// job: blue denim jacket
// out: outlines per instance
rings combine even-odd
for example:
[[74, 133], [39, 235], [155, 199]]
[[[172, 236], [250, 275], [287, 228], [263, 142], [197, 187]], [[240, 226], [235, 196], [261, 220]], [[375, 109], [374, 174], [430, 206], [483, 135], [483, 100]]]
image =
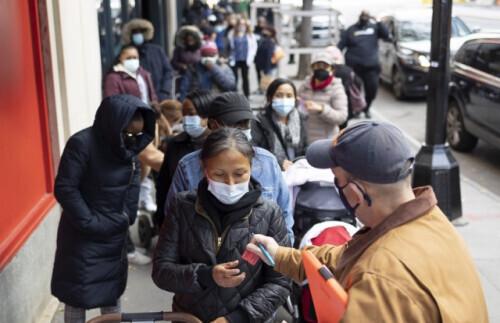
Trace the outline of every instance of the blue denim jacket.
[[[262, 187], [262, 196], [277, 203], [281, 209], [286, 223], [287, 229], [293, 242], [293, 232], [292, 228], [294, 223], [293, 214], [291, 206], [290, 194], [276, 159], [271, 153], [264, 149], [255, 146], [255, 156], [252, 163], [252, 177], [260, 183]], [[201, 165], [200, 156], [200, 149], [185, 156], [180, 160], [173, 178], [166, 200], [164, 210], [168, 213], [169, 207], [177, 192], [188, 191], [192, 191], [197, 189], [199, 182], [204, 176]]]

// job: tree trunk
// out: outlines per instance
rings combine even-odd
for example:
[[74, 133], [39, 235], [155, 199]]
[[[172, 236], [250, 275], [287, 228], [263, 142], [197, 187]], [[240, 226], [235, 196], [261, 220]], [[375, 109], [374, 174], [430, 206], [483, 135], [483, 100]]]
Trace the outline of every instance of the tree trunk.
[[[300, 28], [300, 34], [299, 47], [310, 47], [312, 38], [312, 17], [302, 17], [302, 20]], [[299, 79], [303, 79], [310, 73], [310, 68], [311, 54], [304, 54], [300, 55], [299, 64], [299, 68], [297, 78]], [[303, 0], [302, 11], [308, 11], [313, 9], [313, 0]]]

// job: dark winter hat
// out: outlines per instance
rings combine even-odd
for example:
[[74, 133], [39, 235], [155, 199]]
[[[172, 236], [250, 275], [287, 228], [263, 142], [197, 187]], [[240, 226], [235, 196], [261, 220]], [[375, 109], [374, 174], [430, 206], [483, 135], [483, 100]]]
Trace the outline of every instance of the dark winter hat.
[[226, 126], [231, 126], [245, 120], [256, 119], [251, 109], [248, 99], [242, 94], [234, 92], [227, 92], [220, 95], [213, 100], [209, 108], [208, 114], [208, 118], [216, 120]]
[[358, 179], [373, 183], [384, 184], [395, 183], [405, 178], [412, 173], [414, 157], [409, 144], [401, 130], [392, 124], [381, 122], [368, 121], [358, 123], [345, 129], [333, 139], [319, 140], [309, 146], [306, 153], [307, 160], [315, 168], [326, 168], [341, 167]]

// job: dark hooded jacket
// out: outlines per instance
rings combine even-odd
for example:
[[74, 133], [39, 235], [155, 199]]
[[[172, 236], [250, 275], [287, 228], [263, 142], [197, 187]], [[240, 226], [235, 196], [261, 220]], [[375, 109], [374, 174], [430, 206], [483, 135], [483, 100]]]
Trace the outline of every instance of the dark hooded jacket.
[[[240, 259], [253, 233], [271, 236], [281, 245], [290, 245], [283, 217], [275, 203], [260, 197], [252, 207], [249, 213], [235, 221], [219, 236], [216, 226], [202, 206], [202, 202], [195, 192], [184, 192], [177, 195], [163, 226], [155, 253], [152, 277], [157, 286], [174, 293], [173, 310], [191, 313], [206, 323], [222, 316], [231, 316], [237, 313], [242, 314], [236, 322], [267, 322], [277, 308], [284, 303], [290, 291], [291, 285], [289, 280], [261, 262], [253, 266]], [[206, 284], [206, 275], [211, 276], [211, 268], [217, 264], [239, 260], [239, 268], [246, 273], [246, 279], [236, 288], [221, 288], [213, 282]]]
[[[63, 210], [58, 229], [56, 253], [51, 285], [52, 293], [63, 303], [82, 308], [90, 308], [114, 305], [125, 289], [127, 278], [127, 263], [125, 243], [129, 225], [135, 221], [137, 210], [140, 179], [140, 169], [136, 155], [151, 142], [154, 136], [155, 118], [152, 109], [136, 97], [129, 95], [115, 95], [103, 100], [96, 114], [94, 124], [70, 137], [62, 155], [55, 183], [55, 195]], [[143, 133], [133, 148], [126, 149], [122, 137], [122, 133], [138, 108], [143, 114], [145, 123]]]
[[147, 71], [151, 73], [152, 82], [159, 100], [171, 99], [173, 96], [173, 87], [172, 83], [173, 79], [173, 69], [167, 56], [164, 49], [160, 46], [151, 42], [154, 34], [154, 28], [151, 22], [144, 19], [133, 19], [124, 26], [122, 36], [122, 40], [124, 44], [132, 44], [131, 35], [133, 30], [140, 29], [145, 30], [144, 35], [144, 44], [137, 46], [140, 57], [140, 65]]
[[[201, 55], [200, 50], [202, 42], [202, 35], [200, 30], [195, 26], [191, 26], [187, 25], [180, 28], [176, 35], [175, 40], [175, 47], [171, 63], [174, 68], [181, 73], [184, 73], [183, 65], [186, 65], [187, 68], [197, 63], [201, 60]], [[190, 49], [186, 47], [185, 38], [190, 34], [195, 40], [195, 49]]]

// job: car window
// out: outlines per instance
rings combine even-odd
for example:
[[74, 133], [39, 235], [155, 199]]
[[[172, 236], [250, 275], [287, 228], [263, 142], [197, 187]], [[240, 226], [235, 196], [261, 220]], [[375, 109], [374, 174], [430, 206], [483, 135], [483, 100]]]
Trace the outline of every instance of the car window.
[[464, 22], [464, 21], [457, 17], [453, 17], [453, 19], [452, 19], [455, 31], [452, 36], [456, 36], [461, 37], [466, 36], [472, 33], [472, 32], [469, 28]]
[[473, 66], [473, 64], [476, 52], [479, 45], [477, 42], [471, 42], [473, 43], [468, 43], [464, 44], [455, 56], [455, 61], [469, 66]]
[[426, 40], [431, 40], [431, 25], [430, 21], [399, 21], [397, 29], [398, 39], [403, 42], [417, 41]]
[[482, 71], [497, 77], [500, 77], [500, 44], [489, 43], [485, 43], [480, 45], [474, 64], [474, 67]]

